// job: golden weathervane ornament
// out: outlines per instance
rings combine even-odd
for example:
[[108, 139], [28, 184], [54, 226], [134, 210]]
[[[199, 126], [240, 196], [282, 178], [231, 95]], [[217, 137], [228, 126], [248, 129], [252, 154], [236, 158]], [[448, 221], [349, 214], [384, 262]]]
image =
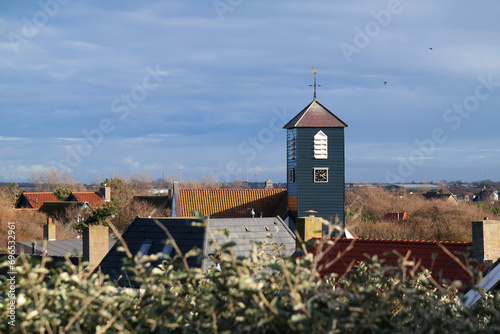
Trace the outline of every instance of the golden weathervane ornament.
[[310, 86], [314, 86], [314, 100], [316, 100], [316, 86], [321, 87], [321, 85], [316, 85], [316, 75], [318, 72], [318, 68], [317, 66], [315, 70], [313, 66], [310, 71], [311, 71], [311, 72], [314, 76], [314, 85], [310, 85]]

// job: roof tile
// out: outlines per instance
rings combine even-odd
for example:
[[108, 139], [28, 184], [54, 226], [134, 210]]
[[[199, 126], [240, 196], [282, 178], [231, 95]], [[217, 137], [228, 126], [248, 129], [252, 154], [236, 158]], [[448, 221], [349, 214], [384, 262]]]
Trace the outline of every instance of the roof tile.
[[203, 215], [220, 218], [237, 218], [250, 217], [250, 209], [254, 209], [257, 218], [260, 212], [262, 212], [263, 217], [283, 216], [286, 211], [286, 189], [179, 189], [180, 203], [180, 211], [177, 216], [184, 217], [194, 216], [190, 212], [195, 210], [199, 212]]
[[100, 207], [104, 206], [105, 202], [105, 200], [100, 196], [98, 192], [72, 192], [68, 198], [67, 201], [87, 202], [89, 206], [93, 208]]
[[[322, 275], [335, 273], [342, 277], [349, 269], [349, 263], [356, 263], [367, 260], [366, 255], [372, 257], [376, 255], [379, 259], [383, 259], [385, 263], [393, 265], [397, 264], [398, 257], [392, 253], [395, 251], [404, 256], [410, 252], [409, 259], [417, 263], [420, 261], [420, 271], [424, 268], [430, 270], [434, 279], [439, 282], [459, 280], [466, 284], [473, 284], [473, 277], [442, 248], [446, 248], [452, 255], [464, 263], [468, 264], [472, 257], [471, 255], [472, 243], [425, 241], [399, 240], [369, 239], [332, 239], [335, 244], [323, 246], [329, 248], [325, 249], [326, 255], [319, 261], [318, 266]], [[313, 245], [309, 248], [308, 252], [315, 254], [318, 250], [318, 246]], [[333, 261], [340, 254], [342, 254], [340, 260]], [[324, 268], [325, 264], [334, 261], [326, 268]], [[351, 249], [347, 248], [352, 245]], [[432, 258], [435, 253], [436, 257]]]
[[32, 208], [38, 210], [46, 201], [53, 202], [58, 202], [59, 200], [56, 195], [52, 192], [24, 192], [16, 203], [16, 208]]

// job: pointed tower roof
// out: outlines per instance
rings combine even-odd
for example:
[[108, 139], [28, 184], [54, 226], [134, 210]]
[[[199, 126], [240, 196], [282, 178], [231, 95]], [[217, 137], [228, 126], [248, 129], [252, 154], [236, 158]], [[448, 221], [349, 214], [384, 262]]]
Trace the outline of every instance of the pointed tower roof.
[[335, 115], [326, 108], [315, 99], [283, 127], [285, 129], [297, 128], [318, 127], [347, 127], [348, 125]]

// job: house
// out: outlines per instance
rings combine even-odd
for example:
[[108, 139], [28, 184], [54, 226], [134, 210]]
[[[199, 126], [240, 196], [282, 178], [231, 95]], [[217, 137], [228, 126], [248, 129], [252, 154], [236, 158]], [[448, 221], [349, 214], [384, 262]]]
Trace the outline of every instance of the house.
[[453, 204], [458, 204], [458, 200], [457, 197], [449, 192], [443, 191], [430, 191], [423, 194], [424, 198], [428, 199], [429, 200], [436, 199], [441, 200], [445, 200], [450, 203]]
[[103, 207], [105, 203], [110, 201], [111, 199], [110, 187], [101, 187], [99, 191], [95, 192], [73, 192], [67, 197], [66, 201], [81, 202], [86, 202], [92, 208], [96, 208]]
[[287, 193], [286, 189], [267, 188], [263, 189], [180, 189], [178, 183], [174, 182], [173, 190], [172, 211], [172, 217], [194, 217], [193, 211], [198, 211], [201, 215], [219, 218], [269, 217], [285, 217], [287, 210]]
[[52, 192], [25, 192], [19, 197], [14, 206], [15, 209], [30, 209], [37, 210], [46, 202], [58, 202], [59, 200], [56, 195]]
[[[297, 237], [307, 242], [306, 252], [318, 257], [316, 270], [323, 276], [335, 274], [341, 277], [345, 275], [360, 262], [366, 262], [370, 258], [376, 256], [379, 260], [383, 260], [385, 264], [394, 265], [398, 263], [399, 255], [404, 256], [415, 265], [418, 272], [426, 269], [432, 271], [432, 277], [439, 283], [449, 283], [457, 279], [468, 285], [474, 283], [472, 274], [462, 263], [467, 264], [475, 263], [472, 253], [472, 243], [463, 243], [455, 242], [407, 240], [344, 238], [326, 238], [322, 237], [321, 229], [314, 217], [304, 217], [301, 224], [298, 220]], [[296, 251], [293, 256], [297, 257], [302, 256], [304, 252]], [[457, 258], [461, 263], [457, 263]], [[303, 227], [299, 228], [302, 223]]]
[[115, 244], [116, 240], [108, 238], [108, 231], [106, 226], [106, 234], [102, 239], [100, 235], [98, 239], [91, 235], [90, 236], [84, 232], [82, 239], [66, 240], [58, 240], [56, 237], [56, 226], [51, 218], [47, 218], [47, 223], [44, 227], [43, 239], [39, 240], [21, 241], [16, 241], [16, 253], [23, 253], [33, 255], [45, 255], [51, 257], [62, 257], [66, 256], [73, 257], [83, 257], [83, 261], [93, 260], [93, 265], [98, 264], [102, 258]]
[[483, 202], [490, 203], [497, 202], [499, 199], [498, 192], [494, 190], [486, 189], [484, 189], [477, 194], [473, 200], [473, 202]]
[[481, 292], [486, 292], [499, 286], [500, 280], [500, 266], [498, 266], [500, 259], [500, 221], [490, 220], [486, 217], [481, 221], [472, 222], [473, 252], [473, 257], [485, 265], [484, 266], [483, 271], [485, 274], [483, 278], [475, 288], [470, 290], [465, 296], [464, 303], [467, 307], [473, 306], [481, 297]]
[[405, 212], [391, 212], [386, 214], [385, 214], [383, 218], [385, 220], [391, 220], [402, 221], [410, 219], [410, 216]]
[[168, 195], [152, 195], [150, 196], [134, 196], [133, 200], [137, 202], [144, 202], [150, 205], [158, 210], [162, 211], [172, 207], [172, 196]]
[[[472, 262], [472, 243], [432, 241], [396, 240], [384, 239], [331, 239], [330, 243], [309, 246], [308, 252], [316, 255], [323, 253], [317, 265], [318, 270], [322, 276], [332, 274], [343, 276], [348, 273], [350, 269], [358, 263], [367, 261], [367, 256], [371, 257], [375, 256], [389, 265], [397, 265], [399, 256], [407, 256], [407, 259], [415, 264], [417, 271], [421, 271], [425, 269], [432, 271], [432, 277], [438, 282], [448, 284], [458, 279], [464, 284], [469, 285], [473, 283], [473, 275], [454, 259], [458, 258], [463, 263], [467, 264]], [[322, 238], [313, 238], [318, 242]]]
[[49, 217], [55, 219], [67, 214], [70, 214], [74, 217], [68, 217], [71, 224], [75, 223], [79, 223], [86, 215], [91, 213], [91, 209], [87, 203], [85, 202], [59, 201], [60, 202], [46, 202], [42, 205], [38, 211], [45, 213]]
[[[281, 218], [277, 217], [255, 218], [207, 218], [205, 222], [195, 218], [145, 218], [137, 217], [121, 236], [132, 256], [164, 253], [166, 260], [174, 256], [176, 251], [172, 244], [174, 242], [184, 255], [193, 249], [199, 249], [204, 258], [192, 257], [187, 258], [188, 267], [197, 267], [206, 270], [216, 265], [213, 259], [217, 258], [217, 245], [221, 245], [230, 241], [235, 243], [233, 250], [236, 256], [248, 256], [255, 242], [273, 241], [282, 246], [282, 255], [292, 255], [295, 249], [295, 236]], [[117, 243], [103, 259], [99, 266], [99, 270], [103, 273], [109, 275], [111, 280], [117, 281], [119, 285], [137, 287], [133, 275], [123, 264], [123, 259], [127, 255], [120, 249], [121, 243]], [[273, 247], [267, 246], [268, 251], [273, 251]], [[153, 266], [160, 262], [153, 262]]]

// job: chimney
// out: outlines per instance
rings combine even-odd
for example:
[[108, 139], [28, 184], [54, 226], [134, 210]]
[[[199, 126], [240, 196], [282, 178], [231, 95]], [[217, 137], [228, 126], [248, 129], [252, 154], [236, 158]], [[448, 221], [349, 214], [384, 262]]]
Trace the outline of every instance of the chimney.
[[109, 251], [109, 232], [107, 226], [97, 225], [92, 226], [88, 226], [83, 229], [83, 261], [89, 262], [89, 267], [93, 268], [97, 266]]
[[43, 238], [44, 240], [49, 241], [56, 240], [56, 231], [55, 224], [53, 224], [53, 220], [52, 218], [48, 218], [47, 220], [47, 224], [45, 226], [44, 224], [43, 234]]
[[306, 217], [298, 217], [296, 223], [296, 233], [298, 234], [297, 243], [297, 249], [301, 249], [300, 241], [304, 241], [306, 242], [314, 238], [322, 238], [322, 232], [323, 218], [313, 216], [317, 212], [313, 210], [305, 211], [309, 215]]
[[106, 201], [104, 202], [109, 202], [111, 199], [111, 189], [105, 185], [106, 186], [101, 187], [99, 191], [100, 196]]
[[273, 182], [271, 180], [267, 180], [266, 182], [265, 180], [265, 189], [271, 189], [275, 188], [273, 186]]
[[500, 221], [496, 220], [489, 220], [487, 216], [485, 219], [481, 221], [472, 222], [473, 251], [473, 257], [479, 261], [484, 262], [487, 264], [495, 262], [500, 256]]

